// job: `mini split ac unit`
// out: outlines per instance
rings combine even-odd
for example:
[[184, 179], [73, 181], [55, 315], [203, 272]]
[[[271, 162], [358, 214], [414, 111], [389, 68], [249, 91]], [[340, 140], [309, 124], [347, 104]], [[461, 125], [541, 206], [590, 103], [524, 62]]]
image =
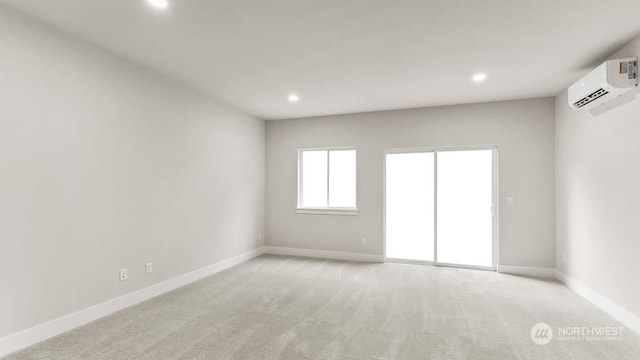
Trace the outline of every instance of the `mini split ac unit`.
[[597, 107], [622, 95], [636, 88], [638, 84], [638, 57], [627, 58], [607, 61], [599, 66], [587, 75], [569, 87], [568, 92], [568, 101], [570, 106], [576, 109], [591, 109]]

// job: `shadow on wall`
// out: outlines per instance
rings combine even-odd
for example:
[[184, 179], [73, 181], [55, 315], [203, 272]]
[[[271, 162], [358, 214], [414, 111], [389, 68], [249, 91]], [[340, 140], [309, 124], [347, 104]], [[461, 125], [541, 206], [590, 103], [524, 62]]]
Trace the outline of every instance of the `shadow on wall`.
[[603, 105], [590, 110], [590, 112], [593, 116], [597, 116], [614, 108], [618, 107], [635, 100], [638, 93], [640, 93], [640, 88], [636, 88], [635, 90], [622, 95], [618, 98], [614, 99]]

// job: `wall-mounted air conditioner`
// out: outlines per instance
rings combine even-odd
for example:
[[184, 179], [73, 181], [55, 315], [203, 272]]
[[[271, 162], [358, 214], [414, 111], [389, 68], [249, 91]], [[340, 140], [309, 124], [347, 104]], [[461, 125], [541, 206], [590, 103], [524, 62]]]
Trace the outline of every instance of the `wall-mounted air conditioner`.
[[597, 107], [630, 91], [636, 88], [638, 84], [638, 57], [627, 58], [607, 61], [599, 66], [587, 75], [569, 87], [568, 92], [568, 101], [570, 106], [576, 109], [591, 109]]

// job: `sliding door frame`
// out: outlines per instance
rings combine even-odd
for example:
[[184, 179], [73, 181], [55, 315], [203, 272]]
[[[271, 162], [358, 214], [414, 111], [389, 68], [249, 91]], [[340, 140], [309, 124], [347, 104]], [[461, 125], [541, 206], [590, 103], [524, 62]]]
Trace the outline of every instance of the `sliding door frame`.
[[[420, 264], [439, 266], [496, 271], [499, 258], [499, 205], [498, 201], [499, 197], [498, 168], [498, 149], [497, 145], [482, 145], [478, 146], [435, 147], [401, 148], [385, 149], [383, 156], [383, 256], [385, 262], [394, 262]], [[438, 235], [437, 219], [438, 213], [437, 209], [438, 203], [437, 195], [438, 187], [438, 152], [466, 151], [473, 151], [475, 150], [492, 150], [492, 231], [492, 265], [487, 267], [483, 266], [443, 263], [438, 261], [437, 257]], [[387, 228], [386, 219], [387, 205], [386, 207], [387, 187], [387, 155], [392, 154], [409, 154], [411, 153], [434, 153], [434, 159], [434, 260], [430, 261], [388, 258], [386, 254], [387, 245], [386, 232]]]

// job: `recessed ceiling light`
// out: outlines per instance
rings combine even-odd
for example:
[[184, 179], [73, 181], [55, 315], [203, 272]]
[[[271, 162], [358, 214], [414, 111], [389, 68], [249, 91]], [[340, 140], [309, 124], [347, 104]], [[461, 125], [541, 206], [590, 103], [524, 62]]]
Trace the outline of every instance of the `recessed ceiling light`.
[[472, 77], [473, 82], [478, 83], [484, 82], [487, 78], [487, 75], [483, 73], [476, 73], [478, 74], [474, 74]]
[[168, 0], [147, 0], [150, 5], [156, 8], [160, 9], [164, 9], [168, 8], [169, 4]]
[[290, 94], [288, 97], [288, 101], [291, 103], [297, 103], [299, 100], [300, 99], [298, 95], [296, 94]]

